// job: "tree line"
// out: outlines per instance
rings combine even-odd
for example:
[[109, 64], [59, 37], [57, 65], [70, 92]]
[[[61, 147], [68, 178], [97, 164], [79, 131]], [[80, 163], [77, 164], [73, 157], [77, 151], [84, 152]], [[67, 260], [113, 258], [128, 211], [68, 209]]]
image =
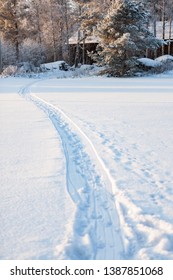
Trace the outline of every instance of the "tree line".
[[[71, 57], [69, 43], [69, 39], [74, 32], [78, 32], [78, 37], [76, 49], [76, 66], [78, 61], [77, 55], [79, 43], [82, 39], [84, 44], [86, 36], [96, 34], [100, 37], [101, 42], [97, 49], [97, 53], [90, 54], [96, 61], [101, 63], [101, 61], [107, 62], [111, 61], [110, 54], [113, 53], [115, 58], [119, 53], [117, 44], [121, 50], [121, 58], [129, 56], [142, 55], [144, 54], [144, 47], [155, 48], [159, 46], [159, 41], [154, 38], [157, 36], [157, 22], [160, 21], [162, 25], [162, 38], [171, 39], [173, 14], [173, 0], [109, 0], [0, 0], [0, 66], [12, 64], [17, 64], [24, 61], [30, 62], [37, 66], [45, 62], [60, 60], [64, 60], [70, 63]], [[169, 22], [169, 38], [166, 38], [165, 27]], [[113, 61], [109, 64], [122, 63], [119, 61]], [[81, 31], [82, 31], [82, 38], [80, 38]], [[149, 31], [149, 25], [151, 30]]]
[[0, 0], [0, 27], [2, 58], [3, 62], [5, 65], [17, 63], [24, 61], [29, 61], [37, 65], [43, 62], [50, 61], [55, 61], [61, 59], [66, 59], [68, 56], [68, 41], [70, 32], [72, 32], [73, 20], [71, 14], [71, 5], [70, 1], [66, 0]]

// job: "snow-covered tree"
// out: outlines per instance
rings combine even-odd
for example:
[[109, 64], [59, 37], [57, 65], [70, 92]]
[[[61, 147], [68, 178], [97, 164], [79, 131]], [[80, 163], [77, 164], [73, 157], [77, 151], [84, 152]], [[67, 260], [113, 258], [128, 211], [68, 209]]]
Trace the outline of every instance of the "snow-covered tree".
[[116, 76], [132, 75], [137, 68], [137, 58], [144, 56], [147, 48], [153, 49], [158, 47], [160, 45], [160, 41], [155, 38], [149, 31], [147, 25], [147, 21], [148, 15], [144, 8], [143, 4], [128, 0], [117, 0], [112, 3], [109, 10], [107, 14], [102, 21], [99, 22], [97, 26], [97, 33], [100, 38], [100, 42], [97, 48], [97, 53], [91, 54], [94, 59], [101, 65], [107, 65], [108, 67], [107, 72]]
[[[69, 53], [68, 43], [70, 28], [70, 0], [0, 0], [0, 34], [2, 33], [2, 40], [14, 45], [15, 63], [13, 59], [14, 64], [22, 61], [26, 61], [26, 59], [32, 60], [40, 62], [65, 59], [64, 57], [68, 58]], [[31, 42], [35, 42], [34, 47], [33, 47]], [[34, 55], [35, 57], [29, 57], [29, 55]], [[28, 46], [30, 42], [32, 46]]]
[[93, 30], [96, 26], [98, 22], [104, 18], [107, 12], [107, 11], [111, 4], [111, 0], [99, 0], [95, 1], [88, 1], [85, 6], [85, 8], [81, 16], [82, 21], [81, 25], [84, 30], [85, 28], [86, 34], [92, 34]]
[[28, 32], [25, 28], [25, 24], [24, 23], [27, 11], [27, 7], [28, 7], [25, 1], [17, 0], [0, 0], [0, 30], [2, 33], [2, 37], [8, 41], [10, 41], [15, 47], [16, 63], [17, 61], [18, 63], [20, 54], [19, 53], [20, 49], [20, 45], [22, 41], [22, 40], [26, 38]]
[[[40, 45], [37, 41], [27, 38], [29, 39], [25, 39], [21, 45], [20, 50], [20, 60], [23, 62], [27, 62], [35, 66], [40, 66], [41, 62], [42, 64], [44, 60], [43, 60], [44, 58], [42, 57], [44, 49], [42, 48], [41, 52], [40, 51]], [[42, 55], [41, 53], [42, 52]]]
[[[40, 15], [40, 26], [42, 37], [42, 41], [46, 50], [46, 60], [49, 61], [61, 60], [65, 57], [67, 57], [68, 49], [68, 44], [70, 25], [70, 2], [67, 0], [39, 0], [43, 4], [38, 6]], [[46, 3], [46, 5], [42, 5]]]
[[76, 29], [78, 34], [77, 37], [76, 51], [75, 60], [75, 67], [77, 67], [79, 61], [81, 61], [84, 65], [85, 61], [85, 52], [86, 54], [85, 47], [85, 40], [88, 35], [92, 35], [96, 25], [97, 25], [98, 21], [99, 21], [104, 18], [107, 9], [111, 2], [111, 0], [72, 0], [75, 4], [75, 8], [76, 14], [74, 12], [74, 16], [76, 19]]
[[2, 71], [3, 69], [3, 68], [9, 65], [15, 65], [16, 63], [15, 46], [10, 40], [2, 40], [2, 59], [1, 57], [2, 61]]

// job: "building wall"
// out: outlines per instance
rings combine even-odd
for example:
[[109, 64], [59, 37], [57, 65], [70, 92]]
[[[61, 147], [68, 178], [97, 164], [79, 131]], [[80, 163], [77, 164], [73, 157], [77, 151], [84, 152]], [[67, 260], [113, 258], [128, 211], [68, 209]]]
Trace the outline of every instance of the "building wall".
[[167, 55], [168, 54], [173, 56], [173, 42], [171, 42], [167, 44], [160, 47], [155, 51], [147, 50], [147, 57], [150, 58], [154, 59], [155, 58], [163, 55]]
[[[90, 56], [89, 58], [88, 52], [95, 51], [96, 51], [96, 46], [99, 44], [97, 43], [86, 43], [84, 47], [84, 62], [83, 59], [83, 44], [80, 44], [79, 47], [79, 60], [78, 62], [82, 64], [84, 63], [85, 64], [93, 64], [94, 62], [91, 58]], [[74, 65], [75, 62], [76, 52], [77, 47], [76, 44], [70, 44], [70, 65]]]

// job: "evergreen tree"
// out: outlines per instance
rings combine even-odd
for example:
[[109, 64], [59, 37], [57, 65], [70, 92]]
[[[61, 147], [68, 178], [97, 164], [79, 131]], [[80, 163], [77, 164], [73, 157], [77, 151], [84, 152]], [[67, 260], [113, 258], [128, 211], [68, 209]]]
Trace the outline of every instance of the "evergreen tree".
[[97, 53], [91, 54], [92, 58], [96, 60], [99, 65], [107, 65], [108, 67], [107, 72], [112, 75], [117, 76], [132, 75], [136, 71], [137, 67], [137, 58], [144, 56], [147, 48], [153, 49], [158, 47], [160, 44], [160, 40], [157, 40], [149, 31], [147, 27], [147, 21], [148, 15], [145, 10], [143, 4], [128, 0], [118, 0], [113, 2], [106, 16], [97, 26], [97, 33], [100, 38], [100, 43], [97, 48]]

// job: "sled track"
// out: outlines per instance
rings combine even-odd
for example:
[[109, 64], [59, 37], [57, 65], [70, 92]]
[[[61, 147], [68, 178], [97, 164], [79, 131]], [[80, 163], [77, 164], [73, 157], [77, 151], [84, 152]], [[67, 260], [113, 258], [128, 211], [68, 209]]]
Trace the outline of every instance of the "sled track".
[[33, 94], [30, 94], [30, 88], [35, 82], [20, 90], [20, 94], [24, 96], [46, 113], [60, 136], [64, 153], [66, 160], [66, 175], [67, 189], [72, 199], [76, 206], [76, 212], [74, 224], [74, 232], [71, 240], [67, 244], [63, 258], [74, 259], [124, 259], [124, 248], [122, 240], [122, 235], [119, 214], [119, 206], [115, 198], [115, 194], [116, 188], [115, 183], [112, 177], [101, 158], [99, 156], [96, 149], [91, 141], [88, 137], [75, 122], [71, 119], [59, 108]]

